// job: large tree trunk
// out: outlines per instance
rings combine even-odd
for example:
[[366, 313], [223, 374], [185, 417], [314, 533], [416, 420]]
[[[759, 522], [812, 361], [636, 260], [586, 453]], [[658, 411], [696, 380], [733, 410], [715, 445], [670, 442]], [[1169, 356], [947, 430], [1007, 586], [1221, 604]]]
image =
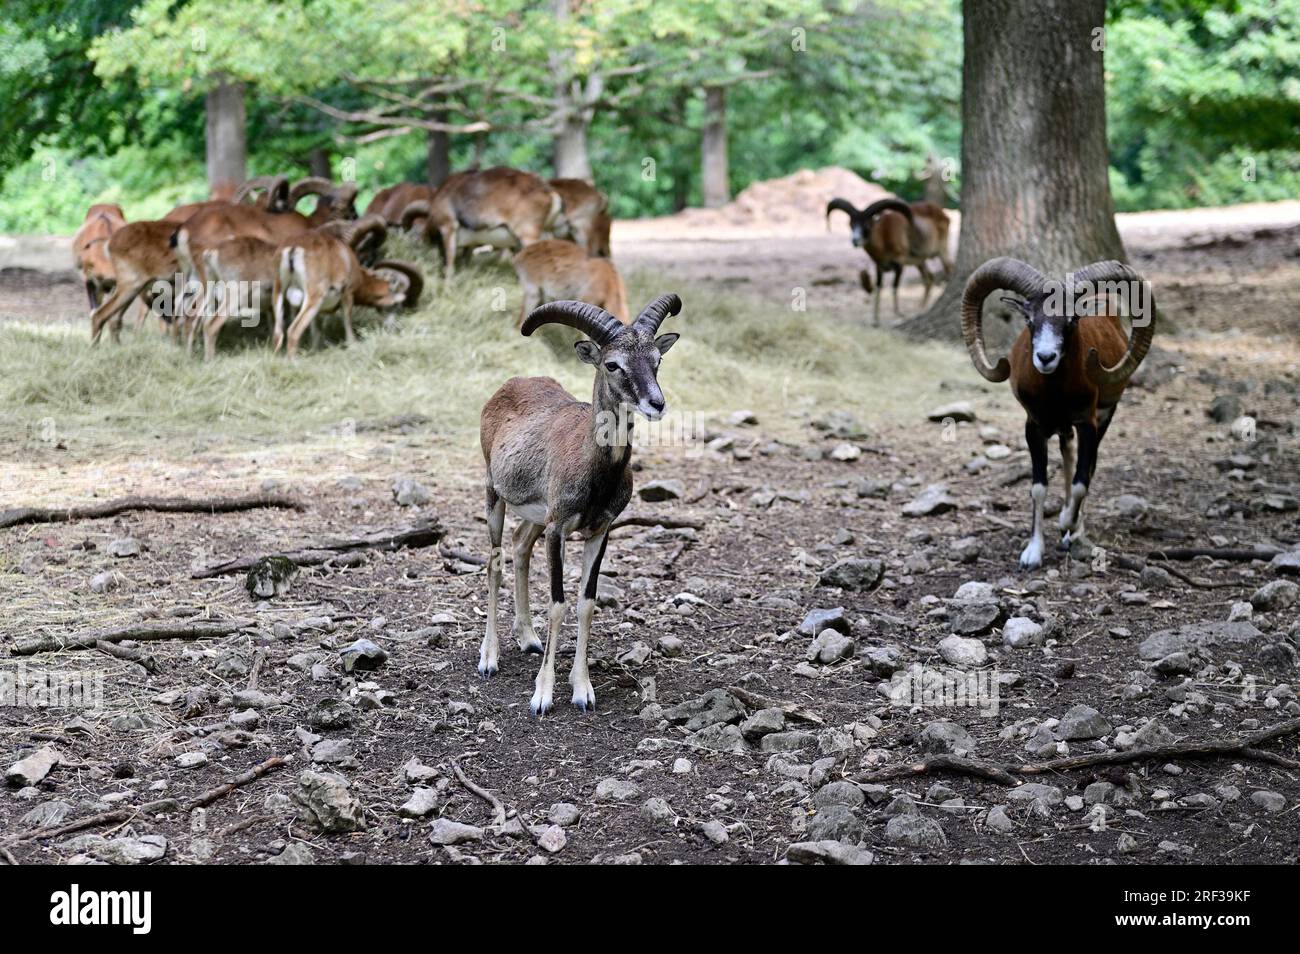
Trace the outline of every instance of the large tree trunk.
[[[961, 228], [955, 272], [940, 298], [928, 311], [904, 323], [906, 332], [933, 338], [958, 339], [960, 299], [970, 272], [989, 259], [1003, 254], [1023, 259], [1050, 276], [1102, 259], [1126, 259], [1116, 226], [1109, 184], [1101, 29], [1104, 23], [1105, 0], [964, 0]], [[993, 333], [1000, 322], [985, 322]]]
[[427, 162], [426, 171], [429, 186], [438, 187], [450, 174], [450, 135], [444, 131], [429, 131], [427, 135]]
[[214, 197], [228, 198], [246, 180], [246, 120], [243, 84], [221, 81], [206, 95], [206, 163], [210, 194]]
[[[581, 82], [572, 75], [573, 54], [571, 50], [557, 49], [550, 54], [550, 67], [554, 84], [558, 115], [558, 127], [553, 140], [553, 160], [554, 176], [558, 178], [578, 178], [590, 182], [594, 181], [588, 153], [588, 132], [594, 110], [586, 105], [599, 96], [601, 91], [601, 80], [594, 68], [590, 73], [585, 94]], [[570, 17], [570, 0], [552, 0], [552, 12], [557, 23], [566, 23]]]
[[706, 106], [706, 116], [702, 134], [702, 187], [703, 205], [708, 208], [716, 208], [724, 205], [730, 200], [725, 101], [725, 87], [710, 86], [705, 88]]
[[329, 149], [319, 146], [311, 150], [308, 157], [309, 172], [311, 176], [332, 179], [332, 172]]

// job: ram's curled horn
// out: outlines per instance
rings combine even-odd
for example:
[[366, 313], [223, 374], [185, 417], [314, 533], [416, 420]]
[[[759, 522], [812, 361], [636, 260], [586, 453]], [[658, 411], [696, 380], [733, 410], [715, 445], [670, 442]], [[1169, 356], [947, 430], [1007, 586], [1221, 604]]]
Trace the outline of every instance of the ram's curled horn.
[[403, 299], [403, 306], [409, 308], [416, 307], [424, 286], [424, 278], [422, 270], [414, 263], [403, 260], [384, 259], [377, 262], [371, 267], [371, 271], [390, 271], [395, 272], [403, 276], [407, 283]]
[[351, 209], [355, 218], [355, 209], [352, 208], [358, 191], [357, 183], [349, 182], [339, 185], [326, 194], [331, 204], [336, 208], [344, 207]]
[[420, 199], [409, 203], [403, 210], [400, 217], [400, 225], [402, 229], [407, 230], [411, 229], [417, 219], [427, 219], [430, 209], [430, 204], [428, 200]]
[[578, 330], [603, 347], [624, 331], [625, 327], [617, 318], [602, 308], [583, 302], [571, 300], [561, 300], [541, 305], [530, 313], [521, 326], [521, 333], [528, 337], [540, 326], [550, 323], [563, 324]]
[[1124, 383], [1134, 373], [1148, 351], [1154, 334], [1155, 304], [1146, 282], [1128, 265], [1113, 260], [1097, 262], [1071, 272], [1066, 285], [1122, 283], [1128, 290], [1127, 301], [1140, 310], [1131, 315], [1132, 326], [1125, 354], [1115, 366], [1108, 368], [1103, 366], [1096, 348], [1090, 349], [1087, 358], [1088, 374], [1097, 385], [1102, 386]]
[[990, 363], [985, 350], [982, 323], [982, 306], [988, 295], [998, 289], [1010, 290], [1023, 297], [1030, 298], [1039, 293], [1047, 282], [1045, 276], [1027, 263], [1008, 257], [1002, 257], [985, 262], [970, 277], [963, 292], [961, 320], [963, 336], [973, 364], [983, 377], [992, 382], [1006, 381], [1010, 374], [1010, 363], [1006, 357], [1000, 358], [996, 366]]
[[826, 224], [828, 232], [830, 228], [829, 219], [829, 215], [836, 210], [845, 212], [849, 217], [851, 221], [856, 220], [860, 216], [860, 211], [853, 206], [849, 201], [843, 198], [837, 197], [831, 200], [827, 205], [826, 210]]
[[287, 186], [287, 177], [280, 175], [274, 176], [260, 176], [252, 178], [243, 183], [231, 198], [231, 202], [237, 204], [242, 203], [255, 192], [264, 190], [270, 193], [274, 193]]
[[863, 222], [869, 222], [877, 216], [886, 211], [894, 211], [905, 216], [910, 223], [914, 218], [914, 213], [909, 204], [899, 199], [890, 197], [869, 204], [861, 213]]
[[658, 297], [645, 306], [633, 324], [633, 327], [647, 331], [652, 336], [656, 334], [661, 324], [670, 316], [677, 315], [682, 307], [682, 302], [678, 295], [670, 293]]
[[333, 184], [328, 178], [314, 176], [299, 180], [293, 184], [290, 193], [290, 201], [295, 207], [300, 200], [308, 195], [324, 195], [334, 188]]
[[373, 213], [369, 213], [348, 224], [342, 236], [355, 251], [365, 245], [381, 245], [386, 238], [388, 229], [386, 220], [380, 215]]

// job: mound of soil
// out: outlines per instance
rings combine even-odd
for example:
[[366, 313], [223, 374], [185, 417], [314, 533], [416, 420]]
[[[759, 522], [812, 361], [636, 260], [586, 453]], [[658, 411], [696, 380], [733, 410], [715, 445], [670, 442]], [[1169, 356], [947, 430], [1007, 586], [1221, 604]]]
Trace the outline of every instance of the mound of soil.
[[[825, 230], [825, 210], [827, 202], [834, 197], [843, 197], [859, 207], [889, 195], [888, 191], [845, 168], [832, 166], [816, 170], [805, 169], [781, 178], [751, 183], [728, 205], [715, 209], [688, 209], [675, 215], [653, 220], [661, 224], [678, 223], [697, 228], [711, 229], [744, 228], [761, 231], [779, 231], [783, 234], [812, 232], [819, 233]], [[847, 231], [847, 224], [837, 216], [836, 226]]]

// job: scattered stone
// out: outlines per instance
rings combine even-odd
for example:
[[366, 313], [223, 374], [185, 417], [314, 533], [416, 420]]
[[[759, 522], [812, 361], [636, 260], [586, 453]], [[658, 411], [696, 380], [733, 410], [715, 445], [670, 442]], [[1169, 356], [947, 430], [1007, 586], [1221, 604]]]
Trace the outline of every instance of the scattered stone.
[[1004, 618], [1001, 606], [995, 602], [964, 602], [956, 606], [950, 622], [950, 628], [958, 635], [972, 637], [987, 634]]
[[1132, 854], [1139, 850], [1139, 844], [1134, 836], [1126, 832], [1120, 834], [1117, 840], [1117, 849], [1120, 854]]
[[191, 769], [206, 766], [209, 762], [209, 757], [204, 752], [189, 752], [178, 755], [175, 759], [175, 763], [179, 768], [186, 769]]
[[841, 659], [850, 658], [855, 654], [856, 645], [852, 639], [833, 629], [826, 629], [810, 644], [806, 656], [809, 661], [820, 663], [824, 665], [833, 663]]
[[939, 515], [956, 509], [958, 505], [955, 499], [950, 496], [947, 485], [942, 483], [937, 483], [927, 487], [917, 496], [902, 508], [903, 515], [907, 517], [917, 517]]
[[986, 827], [993, 831], [1003, 834], [1011, 833], [1014, 829], [1014, 824], [1007, 814], [1004, 806], [996, 805], [989, 810], [984, 819]]
[[543, 830], [536, 840], [537, 845], [550, 854], [555, 854], [562, 850], [567, 844], [567, 835], [562, 827], [553, 824]]
[[851, 633], [851, 626], [842, 606], [828, 609], [815, 609], [808, 612], [797, 628], [797, 632], [801, 635], [809, 637], [814, 637], [820, 634], [823, 630], [831, 628], [847, 635]]
[[724, 823], [719, 820], [714, 819], [705, 822], [700, 826], [699, 830], [710, 842], [716, 846], [720, 846], [727, 843], [729, 839], [729, 834]]
[[314, 865], [316, 861], [315, 854], [309, 846], [300, 842], [294, 842], [285, 847], [282, 852], [266, 861], [266, 865], [288, 865], [295, 866]]
[[389, 657], [389, 653], [369, 639], [361, 638], [340, 653], [345, 671], [350, 673], [356, 671], [371, 671], [380, 667]]
[[859, 786], [851, 782], [841, 780], [829, 783], [818, 790], [814, 796], [814, 805], [819, 809], [824, 809], [832, 805], [840, 805], [854, 811], [865, 803], [865, 795]]
[[777, 708], [765, 708], [756, 712], [740, 724], [740, 731], [746, 740], [755, 743], [764, 736], [773, 733], [785, 731], [786, 721], [784, 710]]
[[552, 804], [546, 819], [552, 824], [566, 827], [577, 823], [581, 817], [581, 812], [575, 804], [564, 802]]
[[961, 667], [977, 667], [983, 665], [987, 660], [988, 656], [986, 648], [978, 639], [966, 638], [954, 634], [946, 637], [938, 643], [937, 648], [940, 655], [945, 661], [954, 666]]
[[105, 549], [108, 554], [116, 558], [123, 558], [138, 557], [141, 552], [141, 548], [137, 540], [131, 537], [127, 537], [111, 540]]
[[1174, 652], [1158, 660], [1152, 665], [1152, 669], [1159, 674], [1166, 676], [1186, 675], [1192, 673], [1196, 670], [1196, 663], [1187, 652]]
[[1250, 603], [1254, 610], [1262, 612], [1270, 612], [1288, 609], [1295, 604], [1300, 595], [1300, 585], [1292, 581], [1279, 579], [1271, 581], [1255, 591], [1250, 598]]
[[759, 423], [758, 417], [752, 410], [746, 409], [734, 411], [728, 418], [728, 422], [730, 426], [738, 427], [741, 426], [753, 426]]
[[870, 851], [852, 844], [835, 840], [794, 842], [787, 848], [786, 857], [790, 862], [805, 865], [821, 864], [830, 865], [871, 865], [875, 858]]
[[1098, 739], [1109, 734], [1112, 730], [1111, 724], [1095, 709], [1089, 706], [1081, 704], [1070, 708], [1061, 719], [1056, 729], [1056, 733], [1059, 738], [1066, 741]]
[[1147, 638], [1138, 646], [1139, 657], [1144, 660], [1155, 661], [1174, 652], [1188, 652], [1194, 649], [1219, 646], [1240, 647], [1253, 643], [1264, 635], [1253, 623], [1246, 621], [1207, 621], [1185, 624], [1176, 630], [1170, 629], [1158, 631]]
[[715, 751], [736, 754], [742, 754], [749, 751], [748, 747], [739, 727], [731, 724], [714, 723], [695, 733], [692, 737], [692, 741], [700, 747]]
[[89, 585], [92, 592], [101, 594], [117, 590], [127, 579], [120, 573], [116, 571], [104, 571], [92, 577]]
[[358, 800], [351, 794], [347, 780], [337, 774], [316, 772], [308, 769], [300, 776], [293, 797], [300, 810], [299, 815], [300, 820], [325, 832], [352, 832], [364, 827], [363, 810]]
[[839, 841], [843, 840], [856, 841], [860, 839], [865, 829], [864, 822], [854, 814], [850, 808], [841, 804], [832, 804], [818, 810], [808, 821], [807, 830], [808, 839], [816, 841], [831, 840]]
[[597, 802], [626, 802], [640, 797], [642, 789], [635, 783], [628, 780], [610, 777], [602, 780], [596, 785], [595, 795]]
[[287, 593], [299, 571], [298, 566], [288, 558], [279, 554], [258, 559], [249, 570], [245, 578], [245, 587], [250, 596], [255, 599], [270, 599]]
[[682, 757], [678, 757], [673, 762], [671, 770], [673, 774], [689, 774], [693, 769], [693, 764], [689, 759]]
[[1110, 503], [1112, 508], [1119, 516], [1134, 522], [1140, 522], [1145, 516], [1151, 507], [1144, 497], [1130, 494], [1121, 494]]
[[681, 639], [675, 636], [667, 635], [659, 638], [657, 642], [657, 646], [659, 650], [664, 656], [672, 658], [680, 655], [683, 648], [683, 643]]
[[713, 689], [698, 697], [663, 710], [663, 717], [673, 724], [683, 724], [687, 732], [697, 732], [704, 727], [720, 723], [731, 723], [740, 721], [746, 714], [744, 709], [736, 699], [724, 689]]
[[19, 820], [19, 825], [25, 828], [36, 828], [61, 824], [72, 810], [72, 805], [66, 802], [58, 800], [51, 800], [38, 805], [23, 815]]
[[968, 564], [977, 562], [982, 552], [982, 547], [978, 539], [972, 536], [967, 536], [954, 541], [950, 546], [949, 551], [951, 556], [960, 563]]
[[403, 477], [399, 477], [394, 480], [391, 488], [393, 499], [401, 507], [422, 506], [431, 502], [433, 496], [424, 486], [412, 479]]
[[1286, 806], [1286, 800], [1284, 796], [1276, 792], [1265, 790], [1260, 790], [1253, 793], [1249, 798], [1252, 803], [1266, 812], [1271, 813], [1277, 813], [1283, 811]]
[[1168, 729], [1157, 719], [1152, 719], [1135, 732], [1121, 732], [1116, 735], [1115, 740], [1116, 747], [1121, 750], [1157, 748], [1173, 744], [1177, 740], [1172, 732]]
[[353, 723], [354, 713], [351, 705], [344, 701], [330, 698], [325, 698], [318, 701], [309, 712], [309, 724], [315, 728], [322, 729], [335, 729], [347, 727]]
[[676, 816], [671, 807], [666, 800], [660, 797], [651, 797], [644, 802], [639, 811], [643, 818], [652, 823], [660, 825], [672, 823]]
[[988, 603], [997, 601], [995, 588], [992, 584], [980, 581], [968, 581], [960, 586], [954, 594], [953, 599], [959, 602], [965, 602]]
[[91, 854], [100, 861], [115, 865], [136, 865], [157, 861], [165, 855], [168, 847], [168, 840], [163, 835], [145, 835], [138, 837], [122, 837], [106, 840], [91, 849]]
[[44, 746], [32, 754], [27, 756], [10, 766], [5, 773], [6, 782], [13, 787], [35, 786], [45, 778], [54, 767], [63, 761], [59, 752], [51, 746]]
[[1044, 630], [1041, 625], [1026, 617], [1017, 616], [1007, 620], [1002, 629], [1003, 644], [1011, 648], [1024, 648], [1040, 646], [1044, 643]]
[[1217, 423], [1230, 423], [1241, 416], [1241, 404], [1239, 398], [1231, 393], [1214, 397], [1207, 410], [1209, 417]]
[[947, 720], [928, 722], [919, 735], [918, 740], [922, 751], [929, 753], [961, 754], [974, 752], [977, 744], [975, 740], [964, 727]]
[[485, 832], [483, 828], [457, 822], [444, 818], [440, 818], [431, 823], [429, 839], [432, 844], [443, 846], [452, 846], [469, 842], [475, 842], [483, 839]]
[[641, 487], [638, 492], [641, 499], [647, 502], [662, 502], [680, 499], [685, 496], [686, 491], [684, 483], [680, 480], [674, 479], [649, 481]]
[[425, 817], [437, 810], [439, 801], [436, 790], [428, 787], [418, 787], [414, 791], [408, 801], [399, 808], [399, 814], [405, 817], [416, 819]]
[[883, 562], [877, 559], [845, 558], [834, 563], [821, 572], [818, 584], [829, 587], [837, 587], [850, 591], [864, 591], [873, 588], [880, 580], [883, 574]]
[[969, 423], [976, 421], [976, 413], [971, 403], [967, 401], [959, 401], [935, 408], [928, 413], [927, 419], [932, 422], [943, 422], [950, 419], [957, 422]]
[[1040, 801], [1049, 806], [1062, 804], [1064, 796], [1060, 788], [1043, 783], [1026, 783], [1010, 790], [1007, 796], [1009, 801], [1020, 803], [1030, 803]]
[[947, 839], [939, 824], [918, 814], [899, 814], [890, 819], [885, 828], [885, 838], [890, 843], [916, 849], [938, 849], [947, 846]]

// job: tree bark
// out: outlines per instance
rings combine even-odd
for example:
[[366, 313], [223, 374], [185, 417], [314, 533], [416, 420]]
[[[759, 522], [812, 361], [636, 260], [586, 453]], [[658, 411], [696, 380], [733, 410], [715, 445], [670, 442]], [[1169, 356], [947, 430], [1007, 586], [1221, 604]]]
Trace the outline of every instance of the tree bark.
[[316, 147], [311, 150], [308, 159], [309, 171], [311, 176], [328, 179], [332, 178], [332, 173], [329, 152], [325, 147]]
[[727, 143], [726, 102], [725, 88], [718, 86], [705, 87], [706, 116], [702, 134], [702, 165], [701, 169], [703, 205], [708, 208], [721, 207], [730, 201]]
[[[928, 311], [902, 324], [903, 331], [926, 338], [959, 339], [959, 308], [964, 285], [971, 272], [988, 259], [1005, 254], [1024, 260], [1050, 276], [1100, 260], [1126, 258], [1117, 229], [1109, 185], [1101, 30], [1104, 24], [1105, 0], [964, 0], [961, 231], [955, 270], [942, 295]], [[995, 345], [1001, 323], [985, 321]]]
[[[450, 174], [450, 139], [449, 134], [443, 131], [430, 131], [427, 135], [427, 165], [426, 169], [429, 186], [438, 187]], [[436, 118], [441, 121], [444, 117], [440, 115]]]
[[558, 178], [575, 178], [593, 182], [593, 176], [588, 153], [588, 123], [579, 111], [571, 112], [563, 122], [553, 141], [553, 155], [554, 175]]
[[214, 197], [228, 198], [246, 179], [246, 119], [243, 84], [221, 81], [206, 95], [206, 163], [210, 194]]
[[[589, 76], [585, 93], [581, 82], [572, 75], [572, 51], [557, 49], [550, 54], [550, 67], [554, 84], [557, 118], [557, 127], [553, 142], [553, 160], [554, 176], [558, 178], [576, 178], [594, 182], [588, 151], [588, 131], [593, 113], [588, 104], [600, 96], [601, 84], [599, 74], [593, 69]], [[552, 12], [557, 23], [566, 23], [570, 17], [570, 0], [552, 0]]]

